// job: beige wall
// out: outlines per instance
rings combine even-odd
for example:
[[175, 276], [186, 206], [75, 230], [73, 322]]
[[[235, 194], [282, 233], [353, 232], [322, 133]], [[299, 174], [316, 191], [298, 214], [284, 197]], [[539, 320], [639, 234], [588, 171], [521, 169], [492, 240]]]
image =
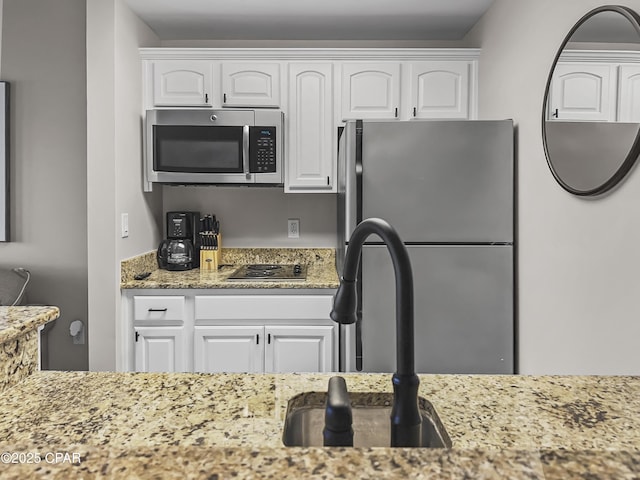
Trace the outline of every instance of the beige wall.
[[[481, 118], [514, 118], [517, 127], [519, 274], [519, 354], [521, 374], [640, 374], [640, 320], [638, 268], [640, 264], [640, 217], [637, 213], [640, 196], [640, 173], [636, 168], [618, 189], [600, 198], [586, 199], [573, 196], [561, 189], [552, 176], [547, 166], [542, 144], [541, 121], [544, 91], [548, 73], [557, 50], [566, 33], [583, 14], [605, 2], [597, 0], [497, 0], [467, 39], [482, 48], [479, 71], [479, 110]], [[640, 0], [617, 1], [640, 12]]]
[[62, 314], [48, 335], [48, 367], [54, 369], [87, 369], [87, 345], [74, 345], [69, 334], [69, 323], [77, 319], [87, 322], [87, 240], [86, 165], [85, 0], [59, 0], [55, 2], [43, 2], [39, 0], [4, 0], [2, 16], [2, 79], [11, 83], [11, 143], [10, 206], [12, 243], [0, 244], [0, 264], [4, 267], [25, 267], [32, 272], [33, 278], [29, 288], [29, 302], [58, 305]]

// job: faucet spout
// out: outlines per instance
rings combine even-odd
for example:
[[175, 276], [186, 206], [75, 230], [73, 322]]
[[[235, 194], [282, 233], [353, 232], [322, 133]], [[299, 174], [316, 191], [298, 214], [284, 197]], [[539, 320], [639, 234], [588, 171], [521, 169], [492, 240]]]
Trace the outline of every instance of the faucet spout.
[[396, 372], [393, 376], [394, 400], [391, 416], [391, 446], [419, 446], [421, 419], [417, 403], [419, 380], [415, 372], [414, 361], [414, 323], [413, 278], [411, 266], [406, 247], [393, 227], [383, 219], [371, 218], [360, 223], [353, 231], [346, 254], [343, 272], [330, 317], [335, 321], [342, 324], [350, 324], [356, 322], [357, 295], [356, 280], [362, 247], [366, 239], [372, 234], [378, 235], [386, 245], [391, 257], [395, 274], [396, 304], [396, 357], [397, 365]]

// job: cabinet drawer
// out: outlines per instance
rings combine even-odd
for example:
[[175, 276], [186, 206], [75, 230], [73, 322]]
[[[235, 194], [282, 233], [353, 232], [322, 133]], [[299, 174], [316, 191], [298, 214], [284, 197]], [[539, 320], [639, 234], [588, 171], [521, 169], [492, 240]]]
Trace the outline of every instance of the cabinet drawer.
[[182, 321], [185, 317], [185, 296], [134, 296], [133, 300], [134, 308], [134, 321]]
[[252, 320], [289, 319], [293, 320], [312, 319], [328, 319], [332, 304], [333, 295], [326, 295], [236, 295], [232, 296], [195, 296], [195, 320]]

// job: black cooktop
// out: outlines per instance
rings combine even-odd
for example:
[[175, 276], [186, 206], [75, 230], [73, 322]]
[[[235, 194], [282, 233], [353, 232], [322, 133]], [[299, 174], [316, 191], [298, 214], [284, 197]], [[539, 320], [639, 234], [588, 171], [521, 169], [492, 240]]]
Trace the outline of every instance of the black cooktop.
[[302, 281], [306, 280], [306, 265], [292, 264], [251, 264], [249, 265], [244, 265], [237, 269], [228, 279], [232, 281]]

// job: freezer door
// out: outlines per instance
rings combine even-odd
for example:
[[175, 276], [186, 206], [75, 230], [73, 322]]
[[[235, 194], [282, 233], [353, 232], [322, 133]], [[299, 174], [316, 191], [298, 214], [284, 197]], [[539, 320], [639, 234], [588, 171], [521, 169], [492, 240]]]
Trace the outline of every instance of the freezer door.
[[[413, 268], [414, 284], [416, 370], [420, 373], [482, 373], [505, 374], [514, 373], [514, 308], [513, 249], [509, 246], [412, 246], [408, 249]], [[364, 246], [362, 260], [362, 340], [363, 372], [392, 372], [396, 370], [395, 317], [395, 287], [393, 267], [386, 246]], [[348, 353], [348, 366], [353, 367], [354, 351]]]
[[[513, 242], [513, 206], [514, 184], [513, 129], [512, 120], [498, 121], [426, 121], [404, 122], [363, 122], [361, 166], [362, 176], [362, 202], [360, 220], [372, 217], [383, 218], [395, 227], [405, 242], [483, 242]], [[357, 155], [353, 146], [347, 150], [348, 158], [345, 188], [348, 213], [357, 210]], [[358, 215], [347, 215], [348, 224], [346, 230], [349, 234], [358, 222]]]

